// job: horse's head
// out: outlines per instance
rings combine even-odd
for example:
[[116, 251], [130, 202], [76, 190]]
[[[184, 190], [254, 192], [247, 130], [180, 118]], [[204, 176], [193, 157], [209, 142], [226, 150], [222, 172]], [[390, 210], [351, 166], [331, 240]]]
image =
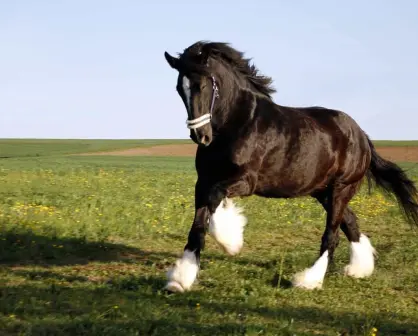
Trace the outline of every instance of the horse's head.
[[[177, 58], [165, 52], [165, 57], [169, 65], [178, 71], [177, 90], [185, 105], [188, 115], [187, 126], [191, 131], [191, 139], [198, 144], [208, 146], [212, 141], [214, 135], [224, 132], [230, 133], [227, 124], [228, 119], [231, 120], [231, 110], [236, 110], [243, 114], [249, 105], [242, 101], [242, 92], [252, 92], [270, 99], [275, 90], [271, 85], [272, 78], [260, 75], [256, 66], [248, 64], [250, 60], [243, 57], [243, 53], [236, 50], [226, 43], [218, 42], [204, 42], [200, 41], [191, 45]], [[240, 127], [235, 122], [234, 127]], [[237, 103], [241, 104], [237, 109]]]
[[165, 57], [169, 65], [178, 71], [178, 76], [176, 89], [182, 99], [188, 113], [187, 126], [190, 130], [190, 137], [196, 144], [207, 146], [212, 142], [213, 136], [213, 125], [212, 121], [216, 100], [219, 96], [218, 84], [213, 74], [211, 74], [208, 68], [208, 54], [199, 51], [192, 53], [185, 53], [179, 58], [174, 57], [165, 51]]

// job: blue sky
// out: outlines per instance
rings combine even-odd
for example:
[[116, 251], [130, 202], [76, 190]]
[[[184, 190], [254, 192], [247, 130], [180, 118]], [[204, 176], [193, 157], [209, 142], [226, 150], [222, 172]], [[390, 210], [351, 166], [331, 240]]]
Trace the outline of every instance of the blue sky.
[[166, 62], [163, 55], [164, 51], [175, 54], [196, 41], [203, 39], [229, 42], [250, 56], [263, 73], [272, 76], [278, 92], [274, 95], [276, 103], [294, 106], [319, 105], [343, 110], [350, 114], [373, 139], [418, 139], [418, 2], [412, 0], [394, 1], [385, 0], [353, 1], [318, 0], [258, 1], [173, 1], [37, 0], [0, 1], [0, 137], [79, 138], [188, 138], [188, 131], [185, 125], [186, 111], [175, 89], [177, 74]]

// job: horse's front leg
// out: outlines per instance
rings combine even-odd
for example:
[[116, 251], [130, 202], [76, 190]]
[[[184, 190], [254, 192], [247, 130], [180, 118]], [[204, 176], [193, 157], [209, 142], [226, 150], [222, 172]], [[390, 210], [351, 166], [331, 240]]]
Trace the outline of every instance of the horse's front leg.
[[191, 288], [198, 274], [200, 259], [200, 253], [203, 249], [205, 244], [205, 236], [207, 231], [208, 223], [210, 233], [226, 252], [232, 255], [238, 253], [242, 246], [243, 242], [243, 229], [246, 223], [246, 219], [241, 213], [241, 209], [237, 208], [229, 197], [238, 196], [238, 191], [242, 192], [249, 189], [244, 186], [245, 181], [234, 179], [236, 180], [212, 185], [198, 180], [195, 189], [195, 215], [182, 256], [168, 272], [168, 281], [165, 289], [174, 292], [182, 292]]
[[235, 255], [239, 253], [242, 248], [244, 240], [243, 238], [244, 228], [247, 222], [246, 218], [242, 213], [242, 209], [236, 206], [231, 198], [235, 197], [252, 195], [254, 185], [253, 181], [249, 175], [244, 175], [237, 178], [221, 182], [214, 185], [211, 190], [210, 195], [210, 205], [209, 232], [225, 252], [231, 255]]
[[182, 258], [177, 260], [173, 268], [170, 269], [167, 274], [168, 278], [166, 289], [173, 292], [182, 292], [191, 288], [198, 274], [200, 259], [200, 251], [203, 250], [205, 243], [205, 237], [210, 214], [209, 213], [209, 199], [208, 195], [210, 188], [207, 183], [198, 180], [195, 186], [195, 214], [193, 222], [189, 232], [188, 239], [184, 249]]

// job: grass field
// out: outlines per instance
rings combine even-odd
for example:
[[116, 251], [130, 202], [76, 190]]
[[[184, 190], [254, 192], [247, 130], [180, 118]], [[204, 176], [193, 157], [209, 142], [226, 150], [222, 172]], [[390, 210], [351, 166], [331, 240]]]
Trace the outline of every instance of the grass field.
[[[172, 265], [183, 249], [193, 216], [193, 193], [195, 178], [193, 158], [58, 156], [47, 156], [49, 149], [39, 149], [43, 157], [0, 159], [0, 335], [262, 335], [373, 335], [373, 328], [377, 329], [376, 335], [418, 335], [418, 235], [404, 222], [394, 201], [375, 191], [370, 196], [363, 189], [350, 204], [359, 216], [362, 230], [369, 235], [379, 254], [374, 275], [370, 279], [356, 280], [340, 275], [349, 258], [348, 245], [343, 236], [336, 254], [336, 266], [329, 271], [322, 290], [310, 291], [288, 288], [289, 279], [296, 272], [310, 266], [317, 256], [325, 218], [323, 209], [308, 197], [291, 200], [269, 200], [253, 197], [239, 200], [249, 220], [245, 233], [245, 243], [242, 253], [234, 258], [225, 255], [209, 235], [203, 254], [199, 281], [190, 293], [170, 295], [162, 291], [167, 268]], [[404, 164], [413, 180], [418, 181], [418, 170], [415, 164]]]
[[414, 140], [408, 141], [401, 141], [383, 140], [376, 140], [372, 142], [374, 143], [376, 147], [401, 147], [399, 146], [405, 147], [418, 146], [418, 141]]
[[103, 140], [55, 139], [0, 139], [0, 158], [31, 157], [76, 154], [125, 149], [170, 143], [171, 144], [180, 144], [187, 143], [190, 141], [184, 140], [162, 140], [158, 139], [142, 140]]
[[[191, 143], [190, 139], [170, 140], [151, 139], [149, 140], [96, 140], [85, 139], [87, 140], [71, 139], [0, 139], [0, 158], [31, 157], [64, 155], [96, 152], [117, 150], [128, 149], [136, 147], [143, 147], [155, 145], [172, 144], [184, 144]], [[406, 147], [413, 146], [418, 146], [418, 141], [391, 141], [381, 140], [374, 142], [377, 147], [382, 146], [402, 146]]]

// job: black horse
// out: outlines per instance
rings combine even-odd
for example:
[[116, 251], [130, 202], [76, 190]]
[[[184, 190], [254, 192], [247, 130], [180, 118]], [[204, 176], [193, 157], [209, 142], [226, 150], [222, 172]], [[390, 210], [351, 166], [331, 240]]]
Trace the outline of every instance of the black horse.
[[310, 195], [319, 201], [327, 212], [326, 224], [321, 243], [319, 257], [313, 266], [295, 275], [292, 282], [294, 286], [311, 289], [321, 287], [328, 265], [332, 260], [335, 248], [338, 244], [340, 227], [351, 244], [350, 262], [345, 268], [345, 274], [358, 278], [370, 276], [374, 269], [374, 250], [368, 238], [360, 232], [355, 215], [348, 205], [365, 177], [370, 185], [373, 181], [385, 191], [395, 195], [406, 217], [411, 223], [418, 225], [417, 189], [401, 168], [379, 156], [367, 135], [352, 118], [342, 111], [320, 107], [309, 107], [299, 108], [283, 106], [274, 103], [271, 96], [276, 91], [271, 87], [272, 79], [261, 75], [256, 67], [238, 51], [226, 43], [199, 41], [190, 46], [178, 57], [174, 57], [165, 52], [165, 57], [170, 66], [178, 71], [177, 90], [186, 107], [188, 116], [187, 125], [190, 130], [190, 137], [198, 146], [195, 163], [198, 176], [195, 188], [195, 215], [182, 256], [168, 273], [168, 281], [166, 288], [170, 291], [182, 291], [190, 289], [198, 274], [200, 253], [204, 246], [207, 230], [230, 256], [237, 254], [243, 245], [243, 232], [246, 219], [230, 198], [254, 195], [272, 198], [291, 198]]

